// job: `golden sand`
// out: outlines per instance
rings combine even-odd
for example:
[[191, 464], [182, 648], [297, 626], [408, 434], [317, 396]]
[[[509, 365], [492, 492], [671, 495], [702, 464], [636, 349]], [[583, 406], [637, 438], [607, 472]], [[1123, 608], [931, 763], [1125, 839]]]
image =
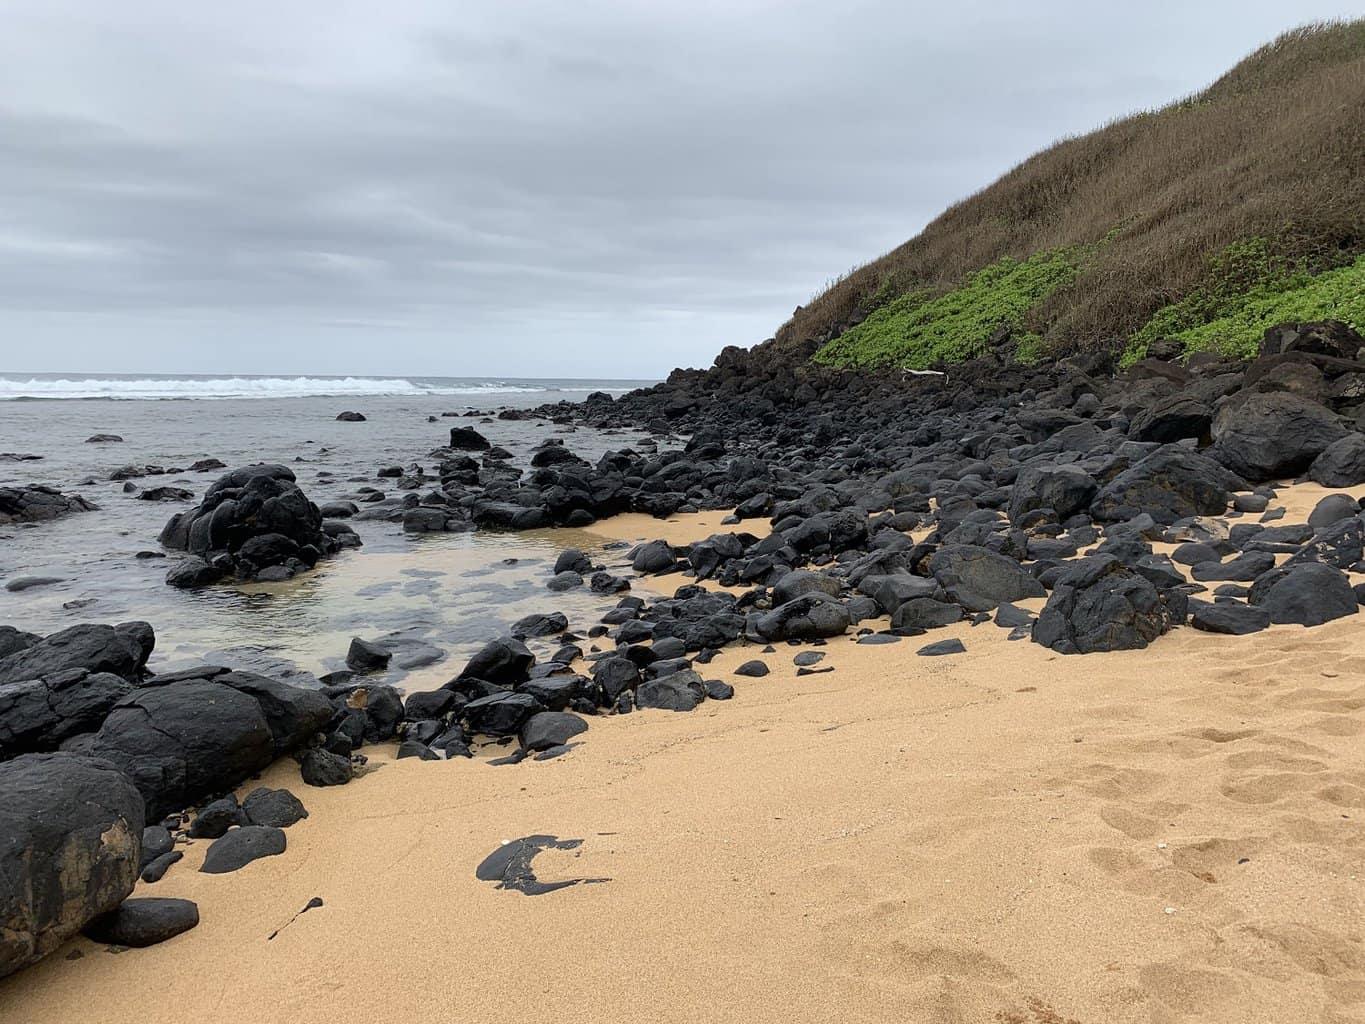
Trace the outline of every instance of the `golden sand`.
[[[580, 747], [558, 760], [520, 764], [388, 762], [388, 750], [367, 751], [380, 769], [338, 790], [303, 787], [292, 762], [277, 763], [264, 781], [293, 788], [312, 815], [289, 830], [288, 852], [221, 877], [195, 873], [207, 843], [195, 843], [162, 882], [137, 893], [196, 899], [202, 925], [158, 947], [113, 955], [83, 939], [0, 985], [0, 1021], [10, 1024], [242, 1019], [257, 1024], [538, 1020], [565, 1022], [968, 1022], [1122, 1024], [1365, 1021], [1365, 622], [1353, 617], [1310, 630], [1286, 625], [1243, 638], [1179, 630], [1140, 652], [1063, 657], [990, 625], [953, 627], [884, 647], [831, 640], [821, 674], [797, 677], [788, 646], [766, 656], [772, 675], [737, 681], [736, 699], [685, 714], [651, 711], [595, 720]], [[532, 898], [475, 880], [474, 867], [503, 841], [535, 833], [583, 839], [580, 850], [544, 852], [534, 862], [541, 879], [611, 878]], [[967, 645], [963, 656], [917, 658], [918, 645], [956, 635]], [[705, 672], [724, 680], [756, 647], [726, 649]], [[287, 923], [314, 896], [326, 905]]]

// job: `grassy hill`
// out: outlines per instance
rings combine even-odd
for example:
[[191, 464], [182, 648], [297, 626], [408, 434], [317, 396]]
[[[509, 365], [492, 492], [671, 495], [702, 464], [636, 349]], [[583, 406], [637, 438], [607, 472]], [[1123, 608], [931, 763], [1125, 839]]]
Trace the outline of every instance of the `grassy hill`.
[[1024, 162], [987, 188], [948, 209], [915, 238], [843, 278], [792, 316], [770, 344], [775, 350], [830, 365], [924, 368], [1001, 349], [1024, 361], [1112, 345], [1136, 359], [1149, 341], [1173, 337], [1187, 347], [1247, 353], [1268, 323], [1335, 316], [1365, 329], [1365, 20], [1312, 25], [1289, 33], [1254, 53], [1198, 95], [1112, 123], [1090, 134], [1061, 141]]

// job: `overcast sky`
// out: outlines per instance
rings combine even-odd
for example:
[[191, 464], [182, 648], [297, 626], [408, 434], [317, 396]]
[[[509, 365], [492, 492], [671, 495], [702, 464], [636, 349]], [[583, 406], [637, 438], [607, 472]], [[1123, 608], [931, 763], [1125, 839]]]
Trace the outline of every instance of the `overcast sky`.
[[178, 0], [0, 0], [0, 371], [242, 372], [651, 377], [678, 365], [707, 365], [723, 345], [760, 342], [831, 277], [904, 241], [941, 210], [1056, 138], [1197, 89], [1274, 34], [1310, 18], [1365, 14], [1365, 3], [1265, 0], [1153, 2], [765, 2], [761, 0], [537, 3], [280, 0], [208, 4]]

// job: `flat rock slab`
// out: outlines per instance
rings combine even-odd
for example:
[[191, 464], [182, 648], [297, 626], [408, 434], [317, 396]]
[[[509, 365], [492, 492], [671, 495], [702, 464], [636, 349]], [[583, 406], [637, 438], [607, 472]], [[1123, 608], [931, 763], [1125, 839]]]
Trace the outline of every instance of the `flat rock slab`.
[[129, 898], [114, 910], [92, 921], [84, 930], [85, 936], [96, 942], [135, 948], [143, 948], [160, 943], [197, 926], [199, 919], [197, 905], [189, 900], [173, 898]]
[[238, 870], [253, 861], [265, 857], [278, 855], [284, 852], [287, 844], [286, 835], [282, 829], [268, 826], [250, 825], [233, 829], [212, 843], [206, 855], [200, 871], [204, 873], [226, 873]]
[[504, 843], [475, 868], [478, 880], [495, 882], [498, 889], [509, 889], [529, 895], [541, 895], [580, 884], [591, 884], [611, 881], [606, 878], [576, 878], [547, 882], [539, 880], [533, 870], [533, 859], [544, 849], [575, 850], [582, 846], [582, 839], [561, 839], [552, 835], [533, 835]]
[[856, 642], [861, 645], [884, 645], [898, 643], [902, 640], [901, 636], [888, 633], [873, 633], [860, 637]]
[[917, 656], [941, 656], [965, 653], [966, 649], [961, 640], [954, 638], [929, 644], [917, 650]]

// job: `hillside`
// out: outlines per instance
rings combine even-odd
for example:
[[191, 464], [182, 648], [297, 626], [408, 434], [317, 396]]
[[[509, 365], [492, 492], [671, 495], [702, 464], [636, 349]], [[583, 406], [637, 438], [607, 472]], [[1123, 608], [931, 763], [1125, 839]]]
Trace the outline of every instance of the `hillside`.
[[1249, 352], [1267, 325], [1288, 320], [1335, 318], [1365, 327], [1365, 20], [1312, 25], [1293, 31], [1255, 52], [1202, 92], [1155, 111], [1139, 113], [1039, 152], [987, 188], [951, 207], [908, 242], [847, 275], [793, 315], [766, 348], [830, 365], [923, 368], [976, 356], [993, 348], [1023, 360], [1111, 346], [1134, 359], [1151, 340], [1176, 339], [1188, 350], [1215, 348], [1232, 355]]

